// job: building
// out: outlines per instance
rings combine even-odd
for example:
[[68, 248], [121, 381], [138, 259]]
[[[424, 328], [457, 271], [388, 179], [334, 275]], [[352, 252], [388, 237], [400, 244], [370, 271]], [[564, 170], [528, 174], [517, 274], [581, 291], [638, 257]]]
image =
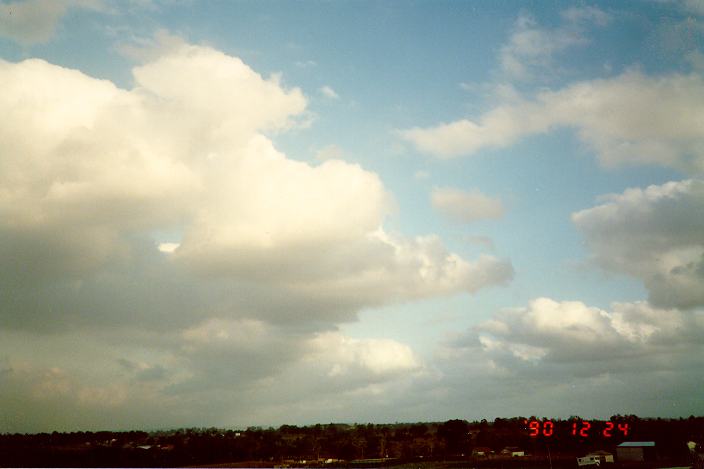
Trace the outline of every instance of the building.
[[647, 441], [645, 442], [624, 442], [617, 446], [616, 451], [616, 457], [619, 462], [634, 462], [651, 461], [655, 459], [655, 443], [651, 441]]
[[517, 447], [507, 447], [502, 450], [500, 454], [506, 456], [517, 457], [521, 457], [525, 456], [525, 452]]
[[487, 447], [475, 447], [472, 451], [472, 456], [475, 457], [487, 457], [494, 454], [494, 452], [491, 448]]
[[608, 452], [608, 451], [599, 450], [590, 453], [586, 456], [594, 457], [598, 457], [602, 464], [603, 463], [613, 463], [615, 462], [613, 453]]

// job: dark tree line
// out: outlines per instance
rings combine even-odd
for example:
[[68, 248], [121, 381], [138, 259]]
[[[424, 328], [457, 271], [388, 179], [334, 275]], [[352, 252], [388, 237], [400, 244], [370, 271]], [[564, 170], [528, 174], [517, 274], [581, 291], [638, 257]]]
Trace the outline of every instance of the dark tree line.
[[[277, 429], [253, 427], [243, 430], [205, 428], [162, 431], [44, 433], [36, 434], [0, 434], [0, 466], [55, 466], [130, 467], [202, 465], [243, 461], [271, 465], [284, 463], [314, 465], [333, 459], [336, 466], [355, 465], [361, 460], [408, 461], [474, 460], [475, 466], [492, 467], [491, 461], [500, 459], [505, 448], [520, 449], [536, 462], [548, 457], [554, 462], [565, 461], [564, 467], [573, 467], [575, 456], [599, 449], [611, 451], [622, 441], [655, 441], [660, 457], [685, 462], [688, 456], [687, 441], [704, 442], [704, 417], [692, 417], [685, 419], [640, 419], [635, 416], [613, 416], [611, 422], [629, 423], [628, 436], [615, 432], [614, 437], [604, 438], [601, 432], [591, 432], [588, 437], [574, 436], [570, 431], [575, 424], [581, 428], [582, 420], [575, 418], [564, 420], [554, 419], [534, 437], [527, 425], [530, 420], [545, 421], [534, 417], [472, 422], [457, 419], [439, 423], [385, 424], [332, 424], [305, 426], [283, 425]], [[594, 429], [604, 428], [605, 422], [593, 421]]]

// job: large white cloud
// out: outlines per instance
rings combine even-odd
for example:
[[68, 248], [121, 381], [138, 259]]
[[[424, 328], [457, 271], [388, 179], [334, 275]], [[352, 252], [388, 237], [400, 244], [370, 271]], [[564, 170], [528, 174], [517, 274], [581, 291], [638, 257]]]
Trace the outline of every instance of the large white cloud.
[[319, 366], [327, 367], [329, 376], [341, 376], [355, 372], [363, 372], [378, 375], [412, 372], [421, 369], [421, 364], [419, 360], [407, 345], [388, 339], [355, 339], [346, 337], [338, 333], [326, 333], [317, 335], [310, 343], [312, 350], [309, 356]]
[[[377, 176], [354, 165], [334, 160], [315, 166], [289, 160], [260, 132], [286, 129], [307, 104], [299, 89], [285, 90], [276, 77], [266, 80], [237, 59], [205, 47], [177, 44], [161, 57], [134, 70], [136, 86], [130, 92], [100, 80], [38, 60], [0, 64], [4, 87], [0, 102], [7, 124], [2, 127], [3, 148], [0, 203], [3, 243], [16, 266], [29, 265], [55, 273], [81, 274], [128, 250], [124, 237], [154, 229], [184, 231], [184, 238], [174, 257], [204, 274], [241, 274], [254, 278], [329, 278], [332, 270], [354, 275], [374, 269], [374, 257], [381, 251], [387, 273], [392, 277], [403, 261], [384, 254], [397, 249], [376, 235], [393, 203]], [[451, 274], [453, 258], [436, 257], [437, 268]], [[475, 289], [474, 279], [456, 278], [453, 285], [459, 289]], [[45, 254], [34, 245], [50, 246]]]
[[704, 183], [700, 180], [687, 180], [639, 189], [629, 189], [620, 194], [609, 196], [603, 204], [572, 214], [573, 222], [584, 235], [598, 265], [613, 271], [626, 273], [642, 280], [649, 292], [651, 303], [665, 307], [690, 307], [704, 305], [704, 216]]
[[593, 148], [604, 166], [615, 166], [629, 164], [655, 164], [687, 171], [698, 172], [704, 171], [704, 137], [701, 130], [704, 113], [704, 79], [698, 75], [671, 74], [660, 76], [649, 76], [637, 71], [629, 71], [612, 78], [579, 82], [554, 91], [543, 91], [531, 99], [519, 99], [496, 107], [475, 120], [463, 119], [427, 128], [413, 128], [401, 131], [400, 135], [423, 152], [446, 158], [475, 153], [485, 148], [507, 147], [526, 135], [545, 133], [559, 127], [570, 127], [576, 130], [580, 139]]
[[0, 158], [0, 211], [3, 221], [0, 225], [4, 257], [11, 262], [16, 272], [28, 271], [77, 274], [101, 264], [106, 259], [124, 254], [121, 234], [176, 223], [188, 208], [195, 190], [200, 184], [200, 178], [166, 146], [177, 147], [178, 134], [170, 137], [149, 125], [152, 120], [159, 121], [160, 115], [150, 115], [146, 102], [148, 97], [118, 89], [110, 82], [94, 79], [78, 72], [51, 65], [41, 60], [29, 60], [16, 64], [0, 61], [0, 75], [5, 86], [0, 96], [0, 106], [6, 118], [0, 132], [2, 151]]
[[[409, 237], [383, 230], [386, 217], [394, 211], [393, 199], [375, 173], [333, 158], [315, 166], [290, 159], [276, 149], [270, 136], [296, 126], [307, 105], [301, 90], [284, 87], [279, 77], [264, 78], [239, 60], [209, 48], [172, 40], [149, 61], [135, 68], [132, 90], [33, 58], [18, 63], [0, 62], [0, 113], [4, 118], [0, 131], [0, 280], [7, 288], [0, 289], [0, 354], [10, 365], [2, 368], [0, 402], [15, 402], [11, 421], [25, 411], [32, 422], [6, 427], [13, 430], [104, 426], [113, 417], [119, 426], [148, 425], [233, 424], [235, 413], [249, 423], [262, 421], [264, 410], [292, 398], [284, 388], [267, 395], [274, 379], [286, 379], [302, 400], [346, 391], [350, 403], [357, 393], [374, 393], [399, 383], [424, 367], [408, 345], [385, 339], [352, 339], [335, 332], [337, 323], [354, 320], [360, 308], [479, 289], [508, 282], [514, 273], [509, 262], [485, 255], [471, 262], [448, 250], [436, 235]], [[40, 409], [65, 409], [42, 422]], [[300, 375], [315, 377], [301, 383]], [[262, 400], [254, 410], [249, 403]]]

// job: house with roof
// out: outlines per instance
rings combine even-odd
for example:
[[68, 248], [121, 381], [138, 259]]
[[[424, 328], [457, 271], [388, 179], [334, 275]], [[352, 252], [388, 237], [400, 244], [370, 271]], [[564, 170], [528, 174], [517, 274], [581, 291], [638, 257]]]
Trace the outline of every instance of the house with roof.
[[655, 446], [655, 442], [651, 441], [645, 441], [641, 442], [624, 442], [618, 445], [616, 449], [616, 457], [619, 462], [636, 462], [651, 461], [656, 459]]
[[491, 448], [487, 447], [475, 447], [472, 451], [472, 456], [475, 457], [487, 457], [494, 454], [494, 452]]
[[525, 452], [519, 448], [510, 446], [511, 447], [506, 447], [499, 453], [504, 456], [517, 457], [521, 457], [525, 456]]

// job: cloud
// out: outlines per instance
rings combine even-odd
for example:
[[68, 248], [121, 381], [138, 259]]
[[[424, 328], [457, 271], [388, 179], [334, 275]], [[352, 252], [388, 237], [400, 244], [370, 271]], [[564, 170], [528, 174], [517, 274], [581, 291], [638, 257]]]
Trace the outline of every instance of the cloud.
[[314, 296], [329, 296], [326, 285], [336, 294], [347, 288], [366, 286], [370, 292], [358, 291], [357, 296], [375, 303], [410, 296], [444, 294], [505, 282], [510, 276], [510, 263], [486, 257], [473, 264], [445, 250], [435, 237], [410, 239], [384, 233], [383, 221], [393, 208], [393, 201], [376, 174], [336, 159], [314, 166], [286, 158], [262, 132], [286, 131], [305, 108], [306, 101], [299, 89], [284, 90], [276, 76], [265, 80], [241, 61], [213, 49], [185, 44], [168, 49], [160, 58], [134, 68], [135, 89], [122, 90], [111, 83], [35, 59], [16, 63], [0, 62], [3, 90], [0, 107], [8, 122], [2, 129], [0, 215], [1, 254], [6, 271], [31, 278], [88, 280], [91, 275], [118, 262], [130, 262], [140, 239], [156, 230], [181, 232], [181, 242], [157, 243], [173, 262], [205, 278], [225, 278], [264, 282], [288, 290], [321, 292]]
[[256, 319], [221, 318], [211, 317], [203, 322], [183, 331], [181, 339], [176, 342], [181, 346], [171, 352], [181, 359], [177, 361], [184, 373], [184, 379], [171, 383], [166, 390], [167, 394], [184, 397], [217, 391], [240, 392], [250, 391], [268, 379], [281, 373], [301, 359], [308, 336], [284, 330]]
[[477, 121], [465, 119], [428, 128], [413, 128], [400, 131], [401, 137], [415, 145], [418, 150], [444, 158], [475, 153], [485, 148], [500, 148], [510, 146], [524, 136], [546, 133], [560, 127], [570, 127], [575, 129], [580, 139], [595, 151], [602, 165], [609, 167], [631, 164], [653, 164], [693, 172], [704, 172], [704, 140], [698, 123], [702, 118], [702, 108], [700, 104], [704, 99], [704, 80], [701, 76], [673, 74], [656, 77], [647, 76], [638, 71], [629, 71], [613, 78], [580, 82], [556, 91], [539, 92], [533, 99], [501, 105], [486, 113]]
[[3, 390], [0, 396], [2, 423], [3, 431], [37, 432], [48, 429], [62, 431], [114, 429], [118, 428], [125, 429], [146, 428], [155, 423], [154, 415], [167, 425], [175, 425], [179, 423], [178, 409], [173, 408], [173, 400], [166, 396], [157, 399], [153, 380], [98, 384], [85, 381], [69, 370], [56, 367], [47, 368], [25, 364], [16, 364], [3, 382]]
[[702, 24], [701, 19], [696, 17], [697, 13], [695, 5], [698, 5], [700, 14], [702, 11], [701, 2], [674, 2], [672, 6], [677, 14], [669, 15], [662, 15], [652, 22], [650, 37], [647, 42], [653, 45], [655, 55], [684, 58], [684, 62], [690, 62], [689, 55], [698, 51], [704, 39], [704, 24]]
[[687, 313], [674, 309], [658, 309], [645, 302], [627, 303], [613, 303], [611, 312], [590, 306], [578, 301], [557, 301], [547, 298], [539, 298], [530, 302], [528, 307], [502, 310], [492, 319], [481, 323], [462, 339], [456, 341], [454, 346], [464, 346], [478, 343], [484, 352], [503, 367], [517, 372], [524, 371], [523, 366], [530, 363], [555, 366], [562, 373], [585, 376], [617, 372], [630, 365], [669, 366], [657, 360], [657, 356], [672, 353], [687, 353], [674, 351], [677, 346], [685, 344], [689, 351], [700, 348], [704, 345], [701, 334], [704, 330], [704, 317], [701, 312]]
[[317, 62], [316, 62], [312, 60], [307, 60], [303, 61], [297, 61], [294, 63], [297, 67], [304, 68], [314, 67], [317, 66]]
[[[136, 346], [72, 334], [66, 337], [48, 336], [42, 347], [34, 347], [33, 363], [16, 359], [8, 361], [0, 378], [4, 385], [0, 396], [0, 428], [4, 431], [24, 431], [92, 429], [131, 429], [149, 427], [175, 427], [198, 424], [228, 426], [279, 423], [281, 408], [292, 409], [288, 422], [310, 419], [309, 412], [320, 412], [319, 417], [334, 415], [339, 408], [353, 408], [361, 396], [389, 400], [388, 392], [423, 372], [423, 364], [407, 345], [388, 339], [365, 339], [351, 338], [332, 331], [313, 334], [298, 334], [253, 320], [209, 319], [184, 331], [171, 346], [163, 347], [163, 333], [144, 355], [144, 345]], [[71, 358], [58, 366], [44, 363], [62, 347], [61, 341], [71, 351]], [[23, 351], [28, 345], [20, 346], [13, 352]], [[75, 353], [77, 345], [84, 353]], [[10, 343], [20, 343], [15, 337]]]
[[694, 0], [684, 0], [681, 5], [684, 9], [694, 14], [704, 16], [704, 5], [700, 1]]
[[180, 245], [180, 243], [160, 243], [158, 246], [159, 251], [166, 253], [173, 253]]
[[319, 149], [315, 154], [315, 158], [320, 161], [323, 161], [333, 159], [343, 159], [344, 153], [342, 149], [338, 145], [330, 144]]
[[[395, 210], [394, 200], [376, 173], [338, 159], [313, 165], [293, 160], [277, 150], [270, 136], [296, 127], [308, 103], [299, 89], [283, 87], [279, 77], [262, 77], [243, 62], [211, 48], [173, 40], [133, 69], [135, 87], [128, 89], [37, 59], [0, 63], [0, 110], [6, 122], [0, 129], [0, 282], [7, 287], [0, 290], [0, 356], [9, 358], [2, 366], [0, 400], [2, 431], [36, 431], [56, 429], [255, 423], [276, 415], [290, 398], [309, 403], [342, 394], [348, 406], [362, 395], [388, 399], [387, 393], [424, 369], [422, 363], [408, 346], [392, 340], [348, 338], [336, 332], [338, 323], [355, 320], [361, 308], [478, 290], [510, 282], [514, 272], [509, 261], [485, 255], [469, 261], [448, 250], [436, 235], [408, 236], [384, 230], [385, 219]], [[287, 386], [271, 390], [279, 379]]]
[[318, 335], [309, 342], [312, 350], [307, 358], [316, 362], [317, 366], [327, 367], [329, 376], [340, 376], [358, 371], [379, 376], [380, 375], [402, 373], [417, 371], [422, 367], [420, 361], [407, 345], [388, 339], [353, 339], [338, 333], [324, 333]]
[[704, 55], [698, 50], [694, 50], [685, 54], [685, 58], [689, 63], [694, 71], [700, 74], [704, 73]]
[[500, 310], [489, 319], [450, 339], [439, 350], [434, 365], [439, 374], [419, 381], [415, 387], [426, 395], [440, 395], [449, 412], [461, 405], [470, 406], [480, 398], [485, 415], [521, 415], [529, 407], [536, 413], [555, 416], [588, 415], [607, 417], [616, 413], [635, 412], [642, 414], [669, 412], [675, 415], [685, 412], [696, 413], [702, 406], [697, 391], [704, 383], [695, 371], [704, 365], [704, 312], [657, 308], [645, 302], [613, 303], [609, 309], [590, 306], [580, 301], [558, 301], [548, 298], [537, 298], [525, 306]]
[[[217, 124], [207, 132], [204, 143], [209, 144], [214, 151], [225, 151], [220, 145], [242, 145], [258, 131], [287, 129], [292, 125], [291, 117], [302, 112], [306, 105], [306, 100], [299, 89], [286, 90], [282, 88], [276, 75], [264, 79], [238, 58], [229, 56], [210, 48], [184, 44], [152, 62], [133, 68], [133, 74], [139, 91], [145, 91], [149, 96], [164, 100], [165, 105], [185, 107], [195, 115], [190, 116], [186, 125], [203, 125], [204, 121]], [[181, 74], [180, 77], [210, 88], [204, 89], [194, 86], [186, 86], [172, 74]], [[182, 125], [183, 116], [178, 116], [168, 124]], [[210, 70], [213, 75], [202, 77], [203, 70]], [[214, 153], [210, 155], [214, 158], [218, 155]]]
[[469, 244], [474, 245], [482, 246], [488, 249], [493, 250], [495, 246], [491, 238], [487, 236], [475, 235], [467, 235], [463, 237], [463, 240]]
[[320, 88], [320, 91], [323, 96], [330, 99], [339, 99], [339, 96], [334, 89], [327, 85]]
[[0, 35], [11, 39], [25, 45], [46, 43], [54, 36], [57, 24], [69, 9], [73, 8], [96, 9], [103, 9], [103, 4], [101, 0], [57, 0], [48, 2], [41, 0], [26, 0], [0, 4]]
[[443, 419], [457, 416], [457, 409], [462, 407], [469, 418], [490, 418], [497, 415], [524, 415], [527, 408], [537, 415], [559, 416], [582, 415], [605, 418], [618, 413], [636, 413], [640, 415], [685, 415], [700, 412], [701, 402], [698, 391], [704, 383], [697, 370], [703, 366], [704, 348], [702, 330], [704, 323], [703, 311], [691, 312], [656, 308], [644, 302], [615, 303], [607, 310], [590, 306], [578, 301], [558, 301], [547, 298], [539, 298], [522, 307], [501, 310], [485, 321], [463, 333], [451, 336], [439, 346], [433, 359], [404, 392], [398, 394], [390, 412], [386, 407], [374, 406], [376, 415], [404, 415], [411, 420], [431, 412]]
[[577, 8], [573, 7], [561, 12], [564, 24], [554, 29], [548, 29], [540, 28], [535, 20], [529, 15], [522, 15], [517, 19], [514, 30], [507, 44], [501, 48], [499, 58], [502, 72], [511, 80], [526, 80], [539, 78], [544, 79], [555, 74], [553, 59], [555, 55], [569, 48], [577, 46], [583, 46], [590, 43], [584, 34], [585, 27], [593, 25], [602, 26], [610, 22], [610, 16], [602, 10], [592, 6]]
[[419, 181], [428, 179], [430, 177], [430, 173], [428, 171], [422, 170], [418, 170], [414, 172], [414, 179], [419, 180]]
[[187, 42], [181, 37], [173, 34], [169, 31], [165, 29], [158, 29], [152, 36], [146, 37], [130, 37], [129, 41], [117, 43], [116, 48], [121, 55], [137, 63], [142, 64], [155, 61], [165, 55], [176, 52], [181, 48], [188, 46]]
[[[15, 64], [0, 62], [0, 72], [6, 85], [0, 103], [9, 122], [2, 130], [4, 171], [0, 178], [3, 189], [0, 206], [5, 221], [0, 228], [6, 253], [18, 272], [29, 269], [56, 274], [79, 275], [125, 253], [127, 235], [159, 227], [176, 226], [192, 213], [208, 176], [208, 161], [216, 160], [219, 152], [236, 150], [256, 135], [258, 129], [282, 129], [292, 125], [288, 118], [304, 109], [305, 100], [299, 90], [284, 91], [274, 79], [265, 80], [241, 62], [211, 49], [184, 46], [169, 55], [134, 70], [137, 87], [131, 91], [118, 89], [111, 83], [34, 59]], [[178, 74], [190, 77], [208, 88], [209, 94], [196, 87], [179, 86], [173, 80]], [[214, 73], [205, 78], [198, 70], [211, 69]], [[38, 251], [34, 244], [45, 247]]]
[[468, 192], [452, 188], [434, 188], [431, 194], [431, 202], [433, 207], [448, 218], [463, 223], [471, 223], [478, 220], [487, 219], [496, 219], [501, 218], [504, 214], [505, 210], [500, 200], [489, 197], [476, 190]]
[[[345, 241], [345, 248], [326, 245], [323, 247], [330, 257], [313, 268], [300, 269], [302, 260], [309, 257], [307, 250], [300, 250], [301, 259], [280, 251], [274, 258], [278, 259], [279, 270], [271, 280], [278, 278], [291, 293], [328, 304], [353, 305], [356, 309], [366, 306], [387, 304], [391, 302], [424, 298], [461, 292], [474, 292], [491, 286], [508, 284], [513, 276], [513, 268], [509, 262], [487, 255], [482, 255], [475, 261], [468, 261], [446, 250], [439, 238], [433, 235], [408, 239], [391, 235], [382, 230], [369, 235], [363, 242]], [[247, 275], [257, 275], [256, 271]]]
[[612, 19], [611, 15], [596, 7], [592, 6], [584, 6], [582, 7], [571, 7], [561, 12], [561, 16], [568, 22], [574, 25], [581, 25], [585, 23], [594, 24], [598, 26], [606, 26]]
[[584, 236], [597, 264], [608, 270], [625, 273], [642, 280], [649, 292], [651, 302], [657, 306], [686, 308], [704, 305], [704, 219], [699, 215], [704, 209], [704, 183], [700, 180], [686, 180], [651, 186], [645, 189], [629, 189], [620, 194], [607, 197], [605, 203], [573, 214], [571, 219]]

